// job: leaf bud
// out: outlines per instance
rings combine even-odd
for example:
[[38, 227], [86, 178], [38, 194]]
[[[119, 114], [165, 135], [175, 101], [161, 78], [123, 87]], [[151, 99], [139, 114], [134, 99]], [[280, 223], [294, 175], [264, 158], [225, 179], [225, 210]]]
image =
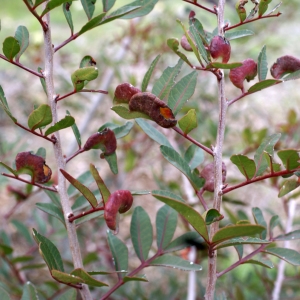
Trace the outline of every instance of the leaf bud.
[[257, 63], [252, 59], [247, 59], [242, 62], [242, 66], [235, 68], [230, 70], [229, 77], [231, 81], [236, 87], [241, 89], [243, 92], [244, 88], [244, 87], [243, 83], [245, 79], [249, 82], [249, 81], [254, 79], [257, 74]]
[[271, 74], [275, 79], [279, 79], [285, 75], [285, 74], [294, 72], [300, 70], [300, 61], [299, 59], [289, 55], [288, 55], [278, 58], [277, 60], [272, 66], [270, 70]]
[[209, 48], [210, 53], [212, 58], [215, 59], [222, 58], [222, 63], [226, 63], [229, 61], [231, 52], [231, 47], [229, 42], [225, 37], [219, 36], [214, 36], [211, 41]]

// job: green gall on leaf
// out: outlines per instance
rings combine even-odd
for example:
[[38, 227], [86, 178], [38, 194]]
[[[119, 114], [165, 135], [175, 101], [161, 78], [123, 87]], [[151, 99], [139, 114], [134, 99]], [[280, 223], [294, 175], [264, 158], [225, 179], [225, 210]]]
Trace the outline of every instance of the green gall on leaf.
[[130, 100], [132, 96], [142, 91], [140, 91], [140, 90], [129, 83], [122, 83], [116, 87], [115, 94], [115, 98], [116, 102], [121, 103], [129, 103]]
[[270, 71], [273, 78], [278, 79], [282, 78], [285, 75], [289, 73], [292, 73], [297, 71], [300, 70], [300, 59], [294, 57], [289, 55], [288, 55], [278, 58], [277, 60], [272, 66]]
[[116, 230], [118, 226], [117, 222], [117, 218], [119, 212], [121, 214], [127, 212], [131, 207], [133, 202], [133, 198], [131, 193], [127, 190], [117, 190], [109, 196], [104, 208], [104, 218], [108, 227], [112, 230]]
[[83, 147], [85, 151], [87, 151], [91, 149], [101, 149], [103, 152], [100, 157], [103, 158], [106, 156], [113, 154], [116, 150], [117, 146], [117, 143], [116, 138], [114, 133], [111, 129], [107, 128], [105, 128], [105, 129], [90, 136]]
[[229, 61], [231, 52], [231, 47], [229, 42], [225, 37], [219, 36], [214, 36], [210, 43], [209, 50], [210, 53], [212, 58], [216, 60], [219, 58], [223, 59], [222, 60], [222, 63], [226, 63], [225, 64]]
[[[214, 163], [210, 163], [204, 167], [200, 174], [201, 177], [205, 179], [205, 183], [203, 187], [204, 190], [210, 192], [214, 192]], [[226, 180], [226, 175], [227, 173], [226, 166], [223, 161], [222, 164], [222, 182], [223, 184]]]
[[41, 183], [45, 183], [49, 181], [51, 177], [52, 173], [51, 169], [46, 164], [44, 158], [33, 154], [30, 152], [21, 152], [19, 153], [18, 153], [15, 160], [16, 166], [17, 171], [20, 171], [20, 173], [24, 172], [25, 173], [30, 173], [33, 182]]
[[235, 68], [230, 70], [229, 77], [231, 81], [236, 87], [242, 89], [240, 90], [244, 91], [244, 85], [243, 83], [245, 79], [249, 82], [249, 81], [254, 79], [257, 74], [257, 63], [252, 59], [247, 59], [242, 62], [242, 66]]
[[161, 127], [168, 128], [174, 127], [178, 123], [171, 109], [167, 105], [166, 103], [161, 100], [153, 94], [148, 92], [144, 92], [142, 93], [137, 93], [130, 99], [129, 103], [129, 107], [130, 111], [135, 111], [142, 112], [146, 114]]
[[245, 6], [246, 3], [248, 3], [248, 0], [240, 0], [237, 2], [235, 7], [238, 14], [241, 22], [244, 22], [247, 16], [246, 10], [244, 6]]

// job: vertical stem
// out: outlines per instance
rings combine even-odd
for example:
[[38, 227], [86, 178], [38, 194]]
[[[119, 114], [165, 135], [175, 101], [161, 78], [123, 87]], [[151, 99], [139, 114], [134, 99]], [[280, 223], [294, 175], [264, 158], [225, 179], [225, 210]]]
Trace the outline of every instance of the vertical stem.
[[[227, 104], [225, 93], [225, 87], [224, 74], [222, 73], [222, 77], [218, 81], [218, 91], [219, 113], [219, 118], [218, 131], [217, 135], [216, 144], [214, 148], [214, 172], [215, 176], [214, 181], [214, 200], [213, 207], [220, 211], [222, 199], [222, 152], [224, 139]], [[215, 289], [217, 277], [216, 271], [217, 261], [217, 254], [215, 250], [214, 252], [210, 253], [208, 261], [208, 273], [205, 300], [213, 300], [214, 298]], [[219, 0], [218, 9], [218, 34], [222, 36], [224, 35], [224, 11], [226, 0]], [[210, 232], [210, 239], [218, 231], [220, 223], [216, 222], [211, 225]]]
[[[66, 184], [65, 179], [61, 173], [62, 172], [58, 172], [58, 192], [60, 197], [64, 215], [66, 221], [66, 225], [68, 236], [70, 248], [75, 268], [83, 268], [83, 266], [80, 249], [76, 233], [75, 222], [72, 223], [68, 222], [68, 217], [72, 212], [69, 199], [67, 192]], [[46, 31], [44, 31], [45, 63], [44, 73], [45, 77], [47, 91], [48, 103], [50, 104], [52, 113], [53, 120], [53, 124], [58, 121], [57, 108], [55, 100], [55, 96], [53, 78], [53, 57], [54, 53], [51, 36], [50, 21], [50, 15], [49, 13], [45, 15], [44, 20], [47, 23], [48, 27]], [[61, 169], [65, 169], [65, 164], [63, 156], [62, 151], [59, 132], [55, 133], [56, 142], [54, 145], [54, 152], [57, 166], [58, 170]], [[83, 285], [82, 289], [80, 291], [82, 299], [86, 300], [90, 300], [92, 299], [87, 285]]]

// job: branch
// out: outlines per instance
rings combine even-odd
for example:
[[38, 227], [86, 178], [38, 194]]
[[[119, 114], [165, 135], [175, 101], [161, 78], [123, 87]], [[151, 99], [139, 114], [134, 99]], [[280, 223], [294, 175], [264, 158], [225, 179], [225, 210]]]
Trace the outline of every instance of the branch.
[[204, 6], [197, 3], [197, 1], [187, 0], [183, 0], [183, 1], [194, 5], [213, 14], [217, 15], [217, 12], [214, 10], [208, 8]]
[[77, 33], [72, 35], [66, 40], [58, 46], [54, 48], [54, 52], [56, 52], [60, 49], [66, 45], [70, 42], [74, 40], [79, 36], [79, 32]]
[[253, 179], [247, 180], [239, 184], [229, 187], [227, 187], [221, 191], [222, 196], [223, 195], [236, 189], [250, 184], [256, 182], [264, 180], [270, 178], [282, 176], [291, 174], [297, 171], [299, 171], [299, 168], [295, 168], [297, 169], [289, 170], [285, 170], [271, 173], [261, 176], [257, 177]]
[[47, 186], [42, 185], [31, 181], [26, 180], [16, 176], [4, 173], [1, 173], [3, 176], [15, 179], [28, 184], [39, 187], [39, 188], [55, 192], [57, 192], [57, 189], [53, 187], [52, 188]]
[[96, 212], [96, 211], [100, 211], [104, 210], [104, 206], [97, 208], [92, 208], [89, 210], [85, 212], [83, 212], [80, 214], [75, 216], [73, 215], [69, 215], [68, 218], [69, 222], [71, 222], [71, 223], [75, 220], [90, 214]]
[[20, 63], [15, 61], [8, 60], [4, 55], [0, 54], [0, 58], [6, 61], [23, 69], [31, 73], [36, 76], [41, 77], [39, 78], [43, 78], [45, 77], [41, 74], [37, 72], [26, 67]]
[[85, 152], [86, 150], [83, 148], [78, 149], [73, 155], [72, 155], [68, 158], [66, 159], [66, 163], [67, 163], [72, 159], [81, 153]]
[[282, 14], [279, 12], [275, 15], [268, 15], [259, 17], [259, 16], [250, 20], [244, 21], [245, 22], [240, 22], [234, 25], [230, 26], [229, 26], [223, 29], [226, 31], [233, 29], [242, 25], [256, 21], [263, 19], [277, 17], [278, 17]]
[[27, 7], [30, 12], [34, 15], [37, 20], [38, 20], [42, 27], [44, 32], [46, 32], [48, 30], [48, 26], [36, 12], [35, 9], [37, 7], [31, 7], [28, 1], [27, 0], [23, 0], [23, 1]]
[[172, 127], [172, 129], [181, 135], [185, 138], [190, 141], [194, 144], [198, 146], [200, 148], [207, 152], [208, 154], [213, 155], [213, 151], [209, 148], [200, 143], [194, 139], [183, 132], [180, 128], [176, 127]]
[[79, 91], [77, 91], [75, 90], [71, 92], [60, 97], [59, 94], [57, 98], [56, 97], [56, 102], [57, 102], [74, 94], [81, 92], [86, 92], [97, 93], [108, 94], [108, 91], [98, 90], [91, 90], [87, 89], [83, 89]]

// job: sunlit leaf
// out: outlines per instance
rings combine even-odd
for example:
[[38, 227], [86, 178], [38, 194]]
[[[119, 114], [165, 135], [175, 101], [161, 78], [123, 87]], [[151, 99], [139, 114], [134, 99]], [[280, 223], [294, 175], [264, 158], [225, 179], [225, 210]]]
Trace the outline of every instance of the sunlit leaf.
[[247, 156], [243, 155], [239, 154], [241, 155], [235, 155], [231, 156], [230, 160], [237, 166], [239, 170], [246, 178], [248, 180], [252, 179], [255, 174], [256, 170], [256, 166], [254, 160], [248, 158]]
[[242, 64], [242, 63], [237, 62], [233, 63], [224, 63], [216, 62], [213, 62], [209, 63], [206, 67], [206, 69], [216, 68], [219, 69], [232, 69], [236, 68], [243, 65]]
[[42, 18], [46, 13], [47, 13], [53, 9], [63, 4], [63, 3], [70, 2], [70, 0], [50, 0], [47, 4], [41, 15]]
[[130, 17], [130, 13], [137, 11], [142, 6], [133, 6], [130, 4], [128, 4], [116, 10], [109, 15], [104, 17], [102, 21], [100, 23], [101, 25], [123, 17], [123, 18], [128, 15], [129, 19]]
[[98, 76], [98, 70], [96, 67], [92, 66], [88, 67], [81, 68], [77, 70], [71, 75], [71, 79], [74, 87], [76, 91], [80, 91], [84, 87], [85, 83], [85, 81], [91, 81], [97, 78]]
[[84, 280], [81, 278], [74, 275], [73, 275], [63, 272], [54, 269], [50, 271], [52, 272], [51, 273], [52, 277], [60, 282], [68, 284], [73, 284], [84, 283]]
[[7, 59], [11, 61], [12, 61], [14, 57], [18, 54], [21, 48], [19, 43], [17, 39], [13, 37], [8, 37], [4, 40], [3, 45], [3, 52]]
[[253, 93], [269, 87], [272, 86], [273, 86], [282, 82], [281, 80], [269, 79], [265, 79], [267, 80], [263, 80], [255, 84], [248, 89], [248, 93]]
[[192, 66], [192, 65], [186, 56], [186, 55], [179, 51], [179, 43], [178, 39], [174, 38], [170, 38], [167, 40], [167, 44], [171, 50], [172, 50], [185, 62], [190, 66]]
[[70, 274], [80, 278], [84, 280], [84, 283], [90, 286], [100, 287], [104, 286], [108, 286], [107, 284], [97, 280], [92, 277], [84, 270], [80, 268], [76, 268], [78, 269], [73, 270]]
[[123, 104], [121, 105], [116, 105], [111, 108], [114, 111], [121, 117], [125, 119], [131, 119], [140, 118], [151, 119], [149, 116], [144, 113], [136, 111], [130, 111], [128, 105], [129, 104]]
[[43, 127], [51, 123], [52, 121], [52, 114], [50, 106], [46, 104], [42, 104], [29, 115], [28, 120], [28, 126], [31, 130], [35, 130], [39, 128]]
[[203, 217], [205, 221], [206, 225], [210, 225], [215, 222], [222, 220], [224, 217], [224, 216], [220, 214], [218, 210], [212, 208], [212, 209], [207, 210], [203, 215]]
[[146, 92], [147, 88], [153, 72], [161, 56], [160, 54], [156, 56], [156, 57], [152, 62], [149, 68], [144, 76], [142, 83], [142, 87], [141, 91], [144, 92]]
[[80, 35], [87, 31], [92, 29], [100, 25], [102, 21], [106, 14], [106, 12], [104, 12], [99, 15], [93, 18], [88, 22], [84, 25], [78, 33], [78, 35]]
[[300, 151], [293, 149], [287, 149], [285, 150], [279, 150], [277, 153], [278, 156], [281, 160], [286, 170], [292, 170], [298, 168], [300, 165], [299, 159], [300, 161], [299, 152]]
[[98, 171], [93, 164], [90, 164], [90, 170], [96, 182], [103, 199], [104, 203], [106, 203], [110, 195], [110, 191], [109, 190], [105, 184]]
[[71, 116], [67, 115], [62, 119], [46, 130], [45, 135], [47, 136], [57, 131], [73, 126], [75, 123], [75, 119]]
[[28, 29], [24, 26], [18, 26], [17, 31], [16, 29], [15, 37], [19, 43], [20, 49], [20, 50], [16, 56], [16, 60], [19, 60], [21, 55], [24, 53], [27, 48], [29, 44], [29, 34]]

